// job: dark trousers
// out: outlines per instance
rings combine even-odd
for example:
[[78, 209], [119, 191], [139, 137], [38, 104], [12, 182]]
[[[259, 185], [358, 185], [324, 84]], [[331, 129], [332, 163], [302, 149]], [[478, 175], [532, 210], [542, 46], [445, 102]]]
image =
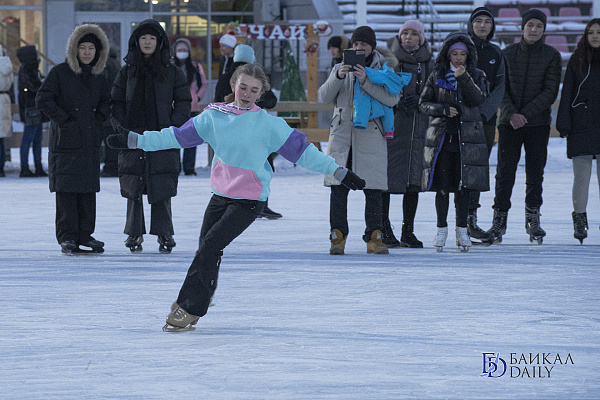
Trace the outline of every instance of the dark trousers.
[[[414, 225], [414, 221], [416, 214], [418, 203], [419, 194], [416, 190], [415, 192], [408, 192], [403, 194], [403, 223], [411, 227]], [[391, 225], [389, 218], [390, 202], [391, 194], [385, 190], [382, 194], [382, 220], [384, 227], [386, 224]]]
[[219, 268], [224, 249], [249, 226], [260, 214], [265, 205], [264, 201], [232, 199], [216, 195], [213, 195], [206, 209], [201, 230], [200, 245], [195, 257], [190, 267], [177, 299], [177, 303], [190, 314], [201, 316], [206, 314], [212, 296], [217, 286]]
[[[466, 189], [462, 189], [454, 193], [454, 200], [456, 217], [456, 227], [467, 227], [468, 209], [470, 197], [472, 190]], [[444, 190], [436, 192], [435, 202], [437, 217], [437, 227], [448, 227], [447, 218], [449, 210], [449, 192]]]
[[196, 158], [197, 147], [193, 147], [189, 148], [183, 148], [182, 167], [184, 172], [194, 172], [195, 168]]
[[35, 125], [25, 125], [20, 148], [20, 161], [22, 170], [28, 169], [28, 160], [30, 144], [33, 148], [33, 153], [34, 163], [36, 170], [42, 170], [41, 152], [42, 136], [42, 124], [37, 124]]
[[525, 205], [530, 208], [539, 208], [542, 204], [542, 187], [544, 170], [547, 159], [547, 149], [550, 131], [550, 125], [525, 127], [515, 130], [510, 126], [500, 124], [499, 129], [498, 154], [498, 162], [496, 176], [495, 196], [493, 209], [507, 213], [511, 206], [510, 200], [515, 181], [516, 172], [521, 153], [521, 148], [524, 147], [525, 151], [526, 190]]
[[[169, 198], [151, 204], [151, 213], [150, 234], [160, 236], [173, 236], [174, 230], [172, 221], [171, 198]], [[140, 236], [146, 233], [142, 196], [141, 198], [135, 200], [131, 199], [127, 199], [127, 218], [124, 233], [131, 236]]]
[[[494, 118], [491, 122], [483, 125], [484, 135], [485, 133], [486, 142], [488, 150], [488, 159], [490, 155], [494, 145], [496, 130], [496, 119]], [[471, 212], [476, 211], [481, 205], [479, 204], [480, 196], [480, 192], [475, 190], [471, 191], [470, 199], [469, 210]]]
[[[349, 230], [347, 215], [347, 200], [350, 189], [343, 185], [335, 185], [331, 186], [330, 205], [330, 225], [331, 229], [339, 229], [342, 233], [344, 237], [347, 237]], [[362, 238], [366, 241], [370, 240], [373, 230], [381, 230], [382, 224], [382, 190], [368, 189], [364, 189], [365, 201], [365, 219], [366, 225], [365, 234]]]
[[73, 240], [78, 244], [86, 243], [91, 239], [91, 235], [95, 231], [96, 209], [96, 193], [70, 193], [56, 192], [56, 215], [55, 224], [57, 241], [60, 243], [66, 240]]

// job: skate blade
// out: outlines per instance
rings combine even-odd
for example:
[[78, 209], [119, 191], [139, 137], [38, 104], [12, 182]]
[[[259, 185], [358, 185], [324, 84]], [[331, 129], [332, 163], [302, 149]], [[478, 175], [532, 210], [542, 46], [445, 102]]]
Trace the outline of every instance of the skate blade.
[[177, 327], [167, 324], [166, 324], [162, 327], [163, 332], [181, 332], [192, 331], [196, 329], [196, 327], [192, 325], [189, 325], [185, 327]]
[[443, 246], [434, 246], [436, 247], [436, 251], [439, 253], [443, 252]]
[[537, 237], [531, 236], [530, 238], [530, 242], [535, 242], [539, 245], [541, 245], [543, 242], [543, 237]]
[[469, 250], [469, 246], [458, 246], [458, 250], [461, 252], [468, 252]]
[[85, 249], [75, 248], [74, 250], [68, 251], [63, 250], [62, 252], [63, 254], [68, 256], [85, 255], [98, 255], [103, 253], [104, 252], [104, 248], [90, 249]]
[[143, 248], [140, 244], [139, 246], [135, 246], [129, 247], [131, 253], [138, 253], [142, 252]]
[[170, 254], [172, 250], [172, 248], [160, 246], [159, 248], [159, 252], [165, 254]]

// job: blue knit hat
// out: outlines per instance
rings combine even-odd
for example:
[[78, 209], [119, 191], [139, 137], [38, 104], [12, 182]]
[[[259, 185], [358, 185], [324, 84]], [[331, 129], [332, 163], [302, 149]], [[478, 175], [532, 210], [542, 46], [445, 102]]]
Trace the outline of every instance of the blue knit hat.
[[256, 59], [255, 58], [255, 53], [252, 47], [244, 44], [240, 44], [235, 47], [233, 61], [236, 62], [254, 63]]

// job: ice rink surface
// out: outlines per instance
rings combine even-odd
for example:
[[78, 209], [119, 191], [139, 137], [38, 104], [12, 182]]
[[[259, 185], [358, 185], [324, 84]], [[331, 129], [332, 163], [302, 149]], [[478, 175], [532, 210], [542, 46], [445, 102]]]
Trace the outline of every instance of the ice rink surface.
[[[207, 168], [199, 168], [199, 177], [180, 177], [178, 196], [172, 200], [176, 247], [171, 254], [159, 254], [155, 236], [146, 235], [142, 254], [132, 254], [123, 246], [126, 200], [120, 196], [117, 178], [103, 178], [97, 200], [96, 238], [105, 242], [106, 253], [95, 256], [62, 256], [54, 234], [54, 194], [49, 193], [47, 179], [21, 179], [13, 172], [0, 181], [0, 398], [5, 399], [477, 399], [599, 399], [598, 361], [600, 357], [600, 212], [597, 180], [593, 174], [588, 208], [589, 236], [582, 247], [573, 237], [571, 190], [572, 174], [563, 139], [552, 138], [545, 178], [541, 225], [548, 233], [543, 245], [531, 244], [524, 228], [524, 167], [519, 167], [504, 243], [488, 247], [474, 247], [467, 253], [459, 253], [454, 245], [454, 211], [449, 212], [450, 237], [443, 253], [437, 253], [431, 244], [435, 233], [434, 193], [421, 194], [414, 233], [426, 244], [424, 249], [391, 249], [389, 255], [369, 255], [362, 240], [364, 203], [362, 192], [349, 195], [350, 234], [344, 256], [329, 256], [328, 188], [323, 187], [322, 177], [278, 160], [269, 206], [285, 216], [279, 220], [259, 219], [224, 251], [215, 304], [192, 332], [164, 333], [161, 328], [195, 253], [203, 213], [210, 196]], [[486, 230], [491, 225], [493, 192], [484, 193], [478, 221]], [[401, 224], [401, 196], [392, 196], [391, 218], [399, 237]], [[499, 352], [498, 369], [491, 366]], [[490, 167], [493, 188], [495, 167]], [[148, 225], [149, 208], [144, 199]]]

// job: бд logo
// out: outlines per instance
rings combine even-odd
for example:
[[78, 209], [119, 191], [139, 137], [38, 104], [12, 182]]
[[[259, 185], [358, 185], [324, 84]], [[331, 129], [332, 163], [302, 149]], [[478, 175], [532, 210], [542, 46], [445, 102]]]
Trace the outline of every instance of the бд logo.
[[505, 360], [499, 357], [499, 353], [483, 353], [483, 368], [482, 373], [478, 376], [482, 377], [499, 378], [505, 374], [507, 367]]

